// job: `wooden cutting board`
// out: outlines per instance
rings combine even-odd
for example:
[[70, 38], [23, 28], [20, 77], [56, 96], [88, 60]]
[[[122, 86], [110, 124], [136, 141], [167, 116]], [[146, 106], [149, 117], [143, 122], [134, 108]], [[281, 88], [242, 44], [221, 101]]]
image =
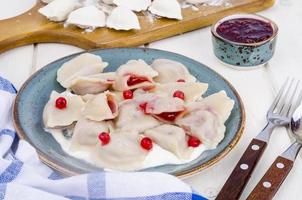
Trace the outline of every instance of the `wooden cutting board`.
[[228, 6], [199, 6], [199, 10], [196, 11], [190, 8], [183, 9], [183, 13], [184, 19], [180, 21], [162, 18], [156, 19], [152, 22], [148, 16], [140, 15], [139, 18], [141, 26], [141, 30], [137, 31], [117, 31], [106, 28], [101, 28], [89, 33], [84, 32], [83, 30], [75, 27], [64, 28], [62, 23], [51, 22], [38, 13], [38, 9], [45, 5], [39, 1], [32, 9], [25, 13], [16, 17], [4, 20], [0, 20], [0, 53], [19, 46], [35, 43], [53, 42], [71, 44], [86, 49], [100, 48], [121, 47], [137, 46], [190, 31], [210, 25], [221, 17], [234, 13], [243, 12], [253, 12], [262, 10], [272, 6], [276, 0], [226, 0]]

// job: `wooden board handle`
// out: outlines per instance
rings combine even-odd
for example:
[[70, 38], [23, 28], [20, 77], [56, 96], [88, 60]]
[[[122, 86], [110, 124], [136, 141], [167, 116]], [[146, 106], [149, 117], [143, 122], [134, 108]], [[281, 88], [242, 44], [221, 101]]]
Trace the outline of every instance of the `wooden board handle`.
[[267, 143], [263, 141], [257, 139], [253, 139], [249, 145], [239, 161], [229, 177], [224, 185], [222, 189], [219, 193], [216, 199], [217, 200], [234, 200], [239, 199], [241, 194], [250, 178], [251, 175], [255, 168], [265, 149], [267, 145]]
[[283, 157], [279, 156], [270, 167], [263, 177], [251, 193], [247, 199], [250, 200], [269, 200], [273, 199], [274, 196], [289, 173], [293, 166], [293, 161], [290, 160]]

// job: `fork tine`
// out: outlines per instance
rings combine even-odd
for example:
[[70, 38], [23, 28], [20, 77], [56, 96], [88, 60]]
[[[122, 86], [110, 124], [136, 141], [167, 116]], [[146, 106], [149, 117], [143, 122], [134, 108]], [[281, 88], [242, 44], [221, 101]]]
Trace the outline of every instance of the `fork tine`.
[[273, 112], [273, 110], [274, 110], [282, 95], [289, 80], [289, 77], [288, 77], [285, 82], [282, 86], [274, 100], [274, 101], [269, 109], [268, 113], [269, 112]]
[[302, 90], [301, 90], [297, 100], [296, 101], [291, 107], [288, 113], [288, 116], [291, 117], [296, 109], [301, 103], [302, 99]]
[[[286, 99], [282, 108], [280, 112], [280, 114], [284, 116], [288, 114], [289, 112], [289, 110], [291, 106], [294, 102], [294, 100], [293, 102], [295, 95], [296, 97], [297, 90], [300, 83], [300, 81], [296, 81], [292, 80], [292, 82], [296, 82], [295, 86], [294, 87], [293, 85], [294, 89], [291, 93], [291, 95], [289, 94], [289, 90], [290, 91], [292, 87], [289, 87], [287, 92], [286, 95]], [[292, 85], [293, 84], [289, 85], [292, 86]]]
[[294, 80], [295, 79], [291, 79], [289, 86], [287, 87], [285, 92], [283, 94], [281, 98], [275, 108], [275, 113], [280, 114], [281, 116], [281, 112], [289, 95], [289, 93], [292, 87]]

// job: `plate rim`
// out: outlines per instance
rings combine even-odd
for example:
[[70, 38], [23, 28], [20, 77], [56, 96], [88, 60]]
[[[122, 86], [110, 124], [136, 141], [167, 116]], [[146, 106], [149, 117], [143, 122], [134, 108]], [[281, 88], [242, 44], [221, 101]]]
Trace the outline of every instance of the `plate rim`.
[[191, 176], [205, 169], [210, 167], [215, 164], [226, 156], [238, 143], [243, 134], [245, 128], [246, 122], [246, 115], [244, 105], [241, 98], [239, 94], [232, 84], [225, 78], [219, 73], [212, 69], [206, 65], [196, 60], [184, 55], [164, 50], [156, 49], [152, 48], [132, 47], [134, 48], [128, 47], [123, 48], [118, 47], [114, 48], [108, 48], [104, 49], [100, 48], [88, 50], [84, 50], [80, 52], [65, 56], [55, 60], [45, 65], [38, 70], [34, 73], [23, 83], [21, 87], [18, 91], [15, 99], [13, 105], [13, 124], [15, 128], [16, 132], [20, 139], [23, 139], [30, 143], [36, 150], [39, 158], [42, 162], [48, 166], [64, 175], [69, 176], [77, 175], [80, 174], [72, 170], [67, 169], [63, 166], [57, 163], [46, 154], [42, 152], [33, 145], [32, 141], [28, 138], [25, 132], [21, 127], [20, 122], [18, 117], [19, 115], [18, 103], [19, 103], [21, 94], [27, 86], [32, 80], [34, 78], [43, 71], [45, 67], [53, 64], [67, 58], [76, 56], [85, 53], [89, 53], [106, 50], [124, 49], [125, 50], [129, 49], [133, 49], [145, 51], [152, 50], [150, 51], [164, 52], [180, 56], [198, 63], [202, 65], [209, 70], [213, 72], [228, 85], [238, 100], [241, 115], [240, 122], [237, 128], [237, 133], [236, 131], [235, 136], [232, 140], [220, 153], [216, 154], [213, 158], [206, 162], [202, 164], [191, 169], [185, 170], [179, 173], [171, 174], [180, 178]]

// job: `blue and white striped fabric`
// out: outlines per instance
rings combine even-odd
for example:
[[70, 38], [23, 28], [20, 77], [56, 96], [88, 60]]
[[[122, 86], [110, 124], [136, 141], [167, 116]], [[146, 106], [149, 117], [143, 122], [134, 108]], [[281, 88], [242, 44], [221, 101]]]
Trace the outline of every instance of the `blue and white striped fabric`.
[[206, 199], [201, 196], [193, 192], [190, 187], [175, 177], [160, 173], [123, 173], [111, 172], [80, 175], [68, 178], [64, 178], [40, 162], [34, 148], [25, 141], [18, 139], [13, 127], [12, 122], [11, 110], [16, 91], [12, 84], [8, 81], [0, 77], [0, 200], [17, 200], [21, 199], [24, 200], [40, 199], [47, 200], [63, 200], [67, 199], [82, 200], [82, 199], [103, 200], [107, 199], [112, 200], [201, 200]]

